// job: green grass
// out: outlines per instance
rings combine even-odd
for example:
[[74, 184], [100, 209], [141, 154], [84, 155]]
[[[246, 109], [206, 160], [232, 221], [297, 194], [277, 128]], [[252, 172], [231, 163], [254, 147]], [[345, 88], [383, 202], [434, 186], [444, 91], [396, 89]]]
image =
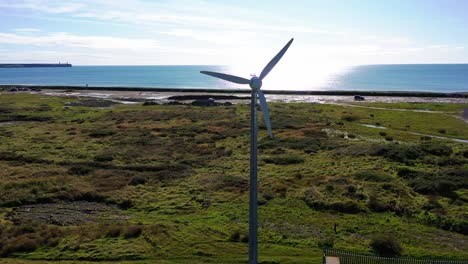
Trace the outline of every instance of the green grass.
[[[0, 249], [20, 238], [37, 241], [37, 247], [27, 252], [12, 252], [2, 263], [46, 263], [63, 259], [67, 263], [88, 263], [92, 261], [118, 261], [122, 263], [246, 263], [248, 250], [245, 238], [248, 228], [249, 124], [249, 106], [215, 107], [114, 105], [110, 108], [96, 108], [80, 106], [65, 107], [66, 103], [83, 99], [18, 94], [0, 96], [0, 121], [19, 121], [12, 125], [0, 125]], [[370, 252], [369, 244], [373, 234], [386, 230], [393, 233], [404, 249], [403, 255], [415, 256], [467, 258], [468, 187], [464, 178], [456, 174], [457, 184], [421, 190], [433, 183], [444, 182], [449, 172], [465, 173], [468, 168], [468, 144], [439, 139], [423, 140], [412, 132], [435, 135], [443, 128], [445, 137], [468, 139], [468, 124], [445, 113], [424, 113], [389, 110], [399, 108], [421, 108], [455, 113], [461, 111], [462, 105], [442, 104], [374, 104], [389, 109], [371, 109], [337, 105], [272, 103], [270, 109], [275, 140], [268, 139], [262, 121], [259, 132], [259, 260], [281, 263], [311, 263], [321, 261], [320, 241], [333, 239], [335, 248]], [[47, 243], [41, 230], [45, 228], [43, 223], [13, 222], [9, 220], [16, 206], [87, 201], [116, 207], [120, 215], [128, 217], [125, 221], [110, 223], [118, 226], [118, 235], [109, 235], [108, 222], [112, 215], [101, 215], [91, 222], [59, 226], [60, 235], [56, 243]], [[125, 236], [125, 230], [141, 226], [141, 235]], [[378, 124], [388, 129], [368, 128], [361, 124]], [[383, 130], [394, 139], [391, 143], [379, 134]], [[239, 240], [231, 239], [237, 232]], [[338, 233], [332, 230], [336, 223]]]

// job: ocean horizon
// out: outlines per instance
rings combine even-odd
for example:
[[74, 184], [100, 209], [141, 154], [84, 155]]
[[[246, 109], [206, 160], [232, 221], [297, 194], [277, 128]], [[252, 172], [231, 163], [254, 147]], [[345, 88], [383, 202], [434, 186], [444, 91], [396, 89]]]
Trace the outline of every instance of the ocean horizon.
[[[292, 74], [279, 70], [276, 79], [265, 78], [264, 90], [297, 90], [312, 91], [331, 90], [388, 91], [445, 92], [468, 92], [468, 64], [377, 64], [352, 66], [335, 70], [320, 74], [312, 69], [304, 75], [304, 71], [300, 74]], [[243, 76], [249, 78], [248, 74], [241, 74], [229, 66], [211, 65], [111, 65], [96, 65], [92, 66], [75, 66], [68, 68], [0, 68], [0, 85], [29, 85], [115, 87], [165, 88], [206, 89], [233, 89], [246, 88], [198, 73], [203, 70], [223, 72]], [[299, 78], [297, 76], [308, 76]]]

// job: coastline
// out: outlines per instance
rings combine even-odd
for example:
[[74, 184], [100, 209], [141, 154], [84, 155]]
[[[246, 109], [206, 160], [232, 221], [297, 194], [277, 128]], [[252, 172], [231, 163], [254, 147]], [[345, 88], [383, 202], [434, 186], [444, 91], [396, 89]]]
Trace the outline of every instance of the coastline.
[[[13, 88], [30, 88], [53, 90], [73, 90], [77, 92], [86, 91], [112, 91], [119, 92], [123, 91], [132, 92], [156, 92], [179, 93], [202, 93], [241, 94], [249, 94], [251, 89], [220, 89], [176, 88], [154, 87], [147, 88], [145, 87], [107, 87], [91, 86], [87, 87], [83, 86], [62, 86], [40, 85], [0, 85], [0, 89], [5, 90], [3, 91]], [[468, 98], [468, 92], [449, 92], [445, 93], [439, 92], [400, 91], [376, 91], [354, 90], [264, 90], [264, 94], [279, 95], [317, 95], [340, 96], [353, 96], [357, 95], [366, 96], [406, 97], [428, 97], [451, 98]]]
[[[73, 97], [84, 97], [89, 98], [104, 99], [126, 104], [141, 103], [149, 101], [161, 104], [175, 101], [183, 103], [189, 103], [195, 100], [213, 98], [218, 102], [229, 102], [236, 104], [249, 103], [250, 97], [249, 91], [225, 90], [221, 91], [217, 90], [203, 90], [199, 91], [175, 89], [161, 90], [156, 89], [142, 91], [115, 89], [41, 89], [42, 90], [32, 91], [24, 91], [10, 92], [6, 90], [0, 91], [0, 95], [5, 94], [23, 93], [40, 94], [50, 96]], [[468, 97], [452, 97], [440, 95], [428, 96], [417, 96], [417, 93], [411, 93], [395, 95], [389, 95], [385, 93], [376, 93], [376, 95], [368, 96], [361, 93], [327, 94], [320, 94], [316, 95], [310, 94], [291, 93], [285, 94], [277, 93], [265, 92], [268, 101], [273, 102], [298, 103], [311, 103], [338, 104], [360, 102], [372, 102], [395, 103], [403, 102], [420, 103], [445, 103], [468, 104]], [[365, 97], [365, 101], [355, 101], [354, 96], [358, 94]]]

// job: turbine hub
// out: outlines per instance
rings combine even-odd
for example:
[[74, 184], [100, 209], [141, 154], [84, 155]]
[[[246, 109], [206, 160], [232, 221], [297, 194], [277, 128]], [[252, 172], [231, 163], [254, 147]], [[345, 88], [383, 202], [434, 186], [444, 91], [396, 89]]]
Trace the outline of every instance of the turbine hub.
[[259, 78], [255, 76], [252, 78], [251, 79], [249, 85], [253, 90], [259, 90], [261, 88], [262, 84], [262, 80]]

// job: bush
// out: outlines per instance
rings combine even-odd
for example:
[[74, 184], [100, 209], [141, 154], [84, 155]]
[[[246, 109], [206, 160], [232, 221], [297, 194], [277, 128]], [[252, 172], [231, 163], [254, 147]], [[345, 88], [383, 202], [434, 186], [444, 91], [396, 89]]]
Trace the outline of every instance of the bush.
[[468, 158], [468, 150], [464, 150], [466, 151], [463, 151], [462, 155], [464, 156], [462, 157]]
[[305, 138], [283, 139], [263, 139], [259, 141], [258, 149], [271, 149], [286, 148], [295, 149], [299, 150], [314, 149], [318, 150], [321, 144], [320, 139], [326, 137], [321, 134], [317, 134], [317, 137], [311, 138]]
[[109, 130], [96, 130], [92, 132], [89, 135], [90, 137], [99, 138], [113, 135], [114, 133], [113, 131]]
[[468, 169], [460, 168], [462, 169], [455, 169], [443, 170], [439, 172], [430, 172], [418, 171], [406, 172], [408, 169], [405, 170], [405, 172], [410, 178], [409, 185], [417, 192], [424, 194], [438, 194], [447, 196], [451, 197], [454, 191], [461, 188], [468, 188], [468, 178], [465, 176], [468, 175]]
[[322, 196], [320, 193], [313, 188], [312, 188], [305, 190], [303, 199], [306, 204], [311, 208], [318, 210], [322, 210], [327, 208], [328, 207], [326, 203], [321, 200]]
[[368, 208], [375, 212], [386, 212], [388, 209], [386, 205], [382, 202], [377, 199], [378, 198], [374, 196], [370, 196], [369, 199], [368, 204]]
[[235, 231], [229, 238], [228, 241], [233, 242], [240, 242], [241, 236], [240, 232], [239, 231]]
[[446, 133], [446, 129], [442, 129], [444, 128], [438, 130], [438, 132], [442, 134], [445, 134]]
[[3, 249], [0, 256], [5, 257], [9, 256], [13, 253], [18, 252], [30, 252], [34, 251], [39, 247], [39, 243], [35, 240], [26, 236], [27, 235], [23, 235], [23, 236], [18, 237], [8, 241], [8, 244]]
[[320, 238], [318, 242], [318, 247], [323, 249], [328, 248], [333, 248], [334, 246], [334, 238], [332, 236], [328, 236], [324, 238]]
[[365, 211], [357, 202], [351, 201], [347, 201], [345, 202], [335, 202], [329, 205], [329, 208], [335, 211], [344, 213], [355, 214], [360, 212]]
[[101, 155], [97, 155], [94, 157], [94, 161], [101, 162], [108, 162], [113, 160], [114, 159], [112, 155], [106, 154], [99, 154]]
[[108, 227], [108, 229], [105, 235], [107, 237], [113, 237], [111, 238], [119, 237], [121, 233], [121, 228], [118, 226], [113, 226], [115, 225]]
[[316, 191], [317, 190], [310, 188], [312, 189], [307, 189], [304, 193], [303, 201], [311, 208], [318, 210], [332, 210], [337, 212], [348, 213], [353, 214], [365, 211], [367, 210], [358, 203], [350, 200], [346, 201], [343, 201], [328, 203], [322, 200], [321, 194]]
[[132, 238], [136, 238], [140, 236], [142, 232], [142, 227], [133, 225], [134, 226], [128, 226], [123, 233], [124, 238], [127, 239]]
[[247, 234], [245, 234], [241, 236], [240, 242], [244, 243], [248, 243], [249, 241], [249, 235]]
[[139, 176], [135, 176], [130, 180], [129, 185], [133, 185], [133, 186], [145, 184], [147, 181], [146, 177], [141, 176], [137, 175]]
[[365, 171], [361, 171], [354, 174], [354, 177], [358, 179], [368, 181], [383, 182], [387, 182], [391, 180], [393, 178], [388, 174], [381, 172]]
[[386, 135], [385, 140], [389, 141], [393, 141], [393, 137], [389, 136], [387, 136]]
[[58, 228], [45, 225], [39, 225], [31, 223], [27, 223], [17, 226], [12, 226], [8, 228], [0, 224], [0, 257], [7, 257], [15, 253], [27, 252], [31, 252], [42, 246], [50, 247], [54, 247], [58, 245], [58, 239], [62, 236], [62, 232]]
[[302, 157], [294, 155], [277, 155], [279, 156], [274, 156], [268, 157], [263, 159], [264, 162], [269, 163], [280, 165], [296, 164], [303, 163], [304, 161], [304, 159]]
[[233, 175], [223, 175], [217, 179], [217, 183], [213, 186], [217, 189], [237, 190], [244, 191], [242, 190], [247, 190], [248, 186], [248, 180], [244, 177]]
[[89, 167], [85, 166], [73, 166], [68, 170], [69, 174], [80, 175], [84, 175], [88, 174], [93, 171], [93, 169]]
[[422, 151], [423, 151], [430, 154], [438, 156], [443, 156], [450, 157], [453, 152], [452, 148], [449, 146], [438, 143], [422, 143], [420, 146]]
[[379, 135], [384, 137], [387, 136], [387, 133], [383, 131], [382, 131], [378, 133], [380, 134]]
[[356, 121], [360, 119], [360, 117], [353, 115], [344, 115], [340, 118], [343, 120], [348, 122], [352, 122]]
[[384, 146], [377, 150], [376, 155], [382, 156], [389, 160], [394, 161], [405, 163], [408, 163], [408, 161], [413, 160], [420, 158], [424, 156], [424, 154], [418, 146], [412, 146], [395, 144], [392, 144]]
[[393, 257], [402, 255], [403, 249], [399, 243], [392, 234], [383, 234], [383, 235], [379, 235], [373, 238], [371, 241], [370, 245], [373, 251], [380, 256], [387, 257]]

